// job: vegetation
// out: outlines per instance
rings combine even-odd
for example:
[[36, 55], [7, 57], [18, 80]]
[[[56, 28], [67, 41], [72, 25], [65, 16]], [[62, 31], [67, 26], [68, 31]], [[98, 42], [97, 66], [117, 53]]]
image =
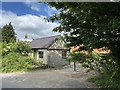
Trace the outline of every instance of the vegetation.
[[[3, 26], [2, 31], [2, 33], [5, 33], [1, 36], [3, 37], [3, 42], [0, 42], [0, 44], [2, 47], [0, 50], [1, 53], [2, 51], [2, 66], [1, 68], [2, 72], [10, 72], [21, 71], [25, 71], [29, 70], [34, 69], [40, 65], [40, 63], [35, 59], [30, 57], [29, 54], [31, 50], [29, 43], [30, 42], [25, 41], [21, 41], [15, 42], [14, 34], [15, 35], [12, 25], [11, 24], [11, 23], [8, 25]], [[9, 32], [10, 28], [13, 31]], [[8, 35], [10, 34], [11, 36]], [[10, 38], [9, 40], [7, 39]]]
[[0, 42], [2, 42], [2, 34], [1, 36], [2, 32], [2, 28], [0, 26]]
[[[48, 19], [52, 21], [58, 20], [57, 21], [61, 24], [52, 31], [60, 32], [64, 32], [64, 36], [65, 42], [66, 42], [68, 47], [75, 46], [82, 44], [84, 45], [84, 48], [83, 49], [89, 51], [87, 52], [91, 52], [93, 48], [100, 48], [104, 47], [110, 50], [111, 51], [110, 54], [104, 57], [89, 53], [90, 54], [84, 56], [86, 57], [84, 61], [84, 62], [88, 62], [88, 66], [89, 65], [95, 61], [97, 60], [97, 63], [102, 63], [98, 67], [100, 70], [100, 67], [103, 67], [103, 71], [104, 75], [108, 76], [108, 78], [103, 78], [106, 79], [104, 82], [107, 88], [112, 87], [120, 88], [117, 86], [120, 86], [118, 82], [119, 82], [118, 78], [120, 78], [120, 52], [120, 46], [119, 48], [120, 42], [120, 2], [108, 3], [79, 3], [81, 2], [65, 3], [58, 2], [56, 3], [48, 3], [51, 7], [55, 7], [60, 10], [60, 13], [56, 14]], [[104, 65], [106, 65], [107, 69], [106, 69]], [[109, 81], [113, 83], [111, 84], [110, 82], [109, 84]], [[95, 66], [93, 64], [93, 66], [91, 68]], [[101, 82], [100, 78], [99, 81], [100, 82]], [[96, 63], [95, 67], [97, 65]]]
[[10, 72], [21, 71], [25, 71], [30, 70], [35, 68], [40, 64], [37, 62], [38, 61], [28, 56], [24, 56], [19, 53], [13, 52], [11, 52], [5, 56], [6, 57], [2, 59], [2, 72]]
[[12, 41], [16, 41], [16, 38], [13, 26], [12, 26], [10, 22], [7, 26], [7, 23], [4, 27], [3, 25], [2, 32], [2, 40], [3, 42], [7, 42], [8, 43]]
[[120, 69], [116, 67], [119, 67], [117, 66], [116, 66], [116, 62], [115, 62], [110, 54], [98, 54], [94, 52], [89, 52], [91, 53], [86, 54], [80, 51], [77, 52], [72, 52], [71, 54], [71, 58], [69, 58], [69, 60], [79, 62], [81, 63], [83, 67], [88, 68], [88, 69], [87, 73], [88, 72], [92, 70], [94, 70], [100, 73], [98, 76], [94, 77], [89, 79], [89, 81], [96, 83], [98, 86], [102, 86], [104, 88], [120, 88], [120, 80], [118, 79], [119, 77], [119, 73], [116, 71]]

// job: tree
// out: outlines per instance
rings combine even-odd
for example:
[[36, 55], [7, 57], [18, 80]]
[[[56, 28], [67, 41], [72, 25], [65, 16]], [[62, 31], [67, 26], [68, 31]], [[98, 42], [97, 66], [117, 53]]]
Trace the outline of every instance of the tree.
[[52, 31], [60, 32], [64, 32], [66, 42], [68, 46], [73, 46], [81, 44], [85, 44], [83, 45], [88, 49], [97, 48], [106, 47], [111, 50], [113, 56], [118, 57], [120, 57], [120, 49], [119, 44], [120, 46], [120, 11], [119, 13], [120, 7], [120, 2], [118, 3], [81, 3], [76, 2], [72, 3], [50, 3], [48, 4], [57, 8], [57, 9], [61, 9], [59, 14], [51, 17], [50, 20], [55, 21], [53, 20], [57, 20], [60, 22], [60, 26], [59, 26]]
[[12, 41], [16, 41], [16, 38], [14, 29], [12, 25], [11, 26], [11, 21], [7, 26], [7, 23], [4, 27], [3, 25], [2, 32], [2, 40], [3, 42], [7, 42], [8, 43]]
[[84, 44], [84, 48], [88, 50], [92, 50], [94, 48], [100, 48], [105, 47], [109, 49], [110, 49], [111, 53], [110, 54], [112, 57], [112, 61], [110, 61], [115, 63], [114, 66], [111, 63], [108, 65], [112, 67], [108, 70], [114, 70], [114, 72], [112, 72], [111, 78], [116, 77], [115, 81], [116, 79], [117, 81], [120, 76], [120, 52], [119, 54], [120, 50], [120, 2], [108, 3], [101, 3], [97, 2], [91, 3], [83, 3], [78, 2], [68, 3], [62, 3], [59, 2], [55, 3], [48, 3], [50, 6], [55, 7], [59, 10], [60, 10], [60, 13], [53, 15], [55, 16], [50, 17], [50, 20], [52, 21], [59, 20], [57, 21], [61, 24], [52, 31], [60, 32], [64, 32], [64, 37], [68, 47], [80, 45], [78, 44]]
[[26, 39], [28, 39], [28, 35], [26, 33], [25, 38]]

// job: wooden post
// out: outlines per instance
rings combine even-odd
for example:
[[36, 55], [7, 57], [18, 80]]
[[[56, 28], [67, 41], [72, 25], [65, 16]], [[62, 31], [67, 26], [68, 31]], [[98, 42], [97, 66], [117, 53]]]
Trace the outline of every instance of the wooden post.
[[74, 60], [74, 71], [76, 71], [76, 60]]
[[70, 64], [70, 58], [69, 60], [69, 66]]

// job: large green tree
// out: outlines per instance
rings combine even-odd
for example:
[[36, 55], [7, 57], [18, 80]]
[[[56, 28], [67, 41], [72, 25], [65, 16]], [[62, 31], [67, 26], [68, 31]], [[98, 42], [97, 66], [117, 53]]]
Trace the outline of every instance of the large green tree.
[[[50, 18], [49, 20], [53, 21], [57, 20], [60, 24], [61, 25], [57, 27], [52, 31], [60, 32], [64, 32], [64, 38], [66, 42], [68, 47], [84, 44], [84, 49], [91, 50], [94, 48], [98, 48], [105, 47], [111, 51], [110, 56], [107, 57], [105, 62], [101, 61], [102, 65], [106, 64], [105, 65], [104, 69], [106, 69], [104, 73], [108, 76], [107, 80], [105, 78], [105, 87], [110, 87], [116, 85], [115, 87], [119, 87], [120, 80], [119, 82], [118, 78], [120, 77], [120, 2], [112, 2], [108, 3], [104, 2], [103, 3], [97, 2], [92, 3], [82, 2], [65, 2], [67, 3], [57, 2], [53, 3], [49, 2], [48, 4], [52, 7], [55, 7], [61, 12], [51, 17]], [[94, 58], [91, 59], [91, 63], [92, 62]], [[108, 79], [109, 82], [107, 82]]]
[[16, 41], [16, 38], [14, 29], [12, 25], [11, 24], [10, 22], [7, 26], [7, 23], [4, 27], [3, 25], [2, 32], [2, 40], [3, 42], [7, 42], [8, 43], [12, 41]]
[[[120, 4], [119, 2], [109, 3], [82, 3], [78, 2], [70, 3], [62, 3], [58, 2], [60, 3], [49, 3], [50, 6], [55, 7], [60, 10], [60, 13], [55, 15], [50, 18], [51, 21], [57, 20], [60, 22], [60, 26], [54, 29], [53, 31], [60, 32], [64, 32], [66, 42], [68, 46], [73, 46], [81, 44], [85, 44], [83, 45], [88, 49], [104, 47], [106, 47], [111, 50], [112, 55], [119, 59], [120, 56], [120, 18]], [[119, 60], [117, 61], [120, 62]]]
[[[94, 48], [98, 48], [105, 47], [109, 49], [110, 49], [111, 53], [110, 52], [110, 57], [108, 57], [108, 61], [111, 56], [111, 62], [110, 60], [109, 66], [107, 70], [111, 72], [111, 75], [109, 72], [110, 78], [115, 78], [116, 85], [118, 85], [119, 87], [117, 80], [118, 82], [118, 78], [120, 78], [120, 2], [112, 2], [108, 3], [104, 2], [105, 3], [96, 2], [92, 3], [82, 2], [75, 2], [69, 3], [71, 2], [61, 3], [62, 2], [52, 3], [51, 2], [47, 4], [51, 5], [49, 6], [55, 7], [61, 12], [51, 17], [50, 18], [51, 21], [59, 20], [57, 21], [61, 24], [52, 31], [60, 32], [64, 32], [64, 37], [65, 41], [69, 47], [74, 46], [81, 44], [84, 44], [84, 48], [88, 50], [92, 50]], [[114, 82], [115, 81], [110, 80], [110, 82]]]

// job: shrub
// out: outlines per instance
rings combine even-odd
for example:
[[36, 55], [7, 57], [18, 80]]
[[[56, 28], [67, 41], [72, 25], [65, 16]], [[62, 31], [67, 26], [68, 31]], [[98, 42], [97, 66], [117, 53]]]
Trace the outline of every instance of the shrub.
[[120, 88], [120, 81], [117, 77], [117, 79], [111, 78], [111, 74], [100, 74], [100, 75], [93, 77], [95, 78], [91, 78], [90, 77], [89, 82], [93, 82], [98, 86], [102, 87], [103, 88], [108, 88], [112, 89], [113, 87], [113, 90], [119, 90]]
[[13, 42], [8, 43], [4, 42], [3, 44], [2, 42], [2, 51], [1, 49], [2, 53], [2, 56], [4, 59], [5, 55], [6, 55], [11, 52], [14, 51], [15, 45], [17, 43]]
[[119, 81], [120, 75], [120, 69], [118, 65], [117, 63], [116, 65], [115, 59], [116, 58], [114, 58], [109, 54], [99, 54], [92, 52], [87, 53], [89, 54], [85, 54], [81, 52], [77, 52], [75, 53], [71, 53], [71, 58], [69, 59], [73, 61], [75, 60], [80, 62], [81, 64], [82, 62], [82, 66], [87, 68], [89, 69], [88, 71], [92, 70], [96, 70], [100, 72], [100, 74], [95, 77], [91, 79], [91, 81], [104, 88], [117, 88], [114, 90], [116, 90], [120, 89], [120, 79]]
[[4, 42], [2, 46], [2, 55], [4, 59], [5, 55], [9, 54], [10, 52], [14, 52], [19, 53], [25, 56], [28, 56], [28, 52], [29, 53], [31, 49], [29, 43], [25, 41], [21, 41], [17, 42], [13, 42], [7, 43]]
[[100, 72], [101, 73], [105, 72], [104, 71], [109, 69], [109, 66], [111, 62], [111, 59], [107, 57], [108, 55], [107, 56], [103, 55], [102, 56], [99, 54], [92, 52], [90, 52], [86, 54], [82, 52], [73, 52], [69, 55], [71, 55], [71, 58], [68, 59], [72, 61], [77, 61], [83, 64], [82, 65], [82, 66], [88, 68], [90, 70], [96, 70]]
[[81, 52], [72, 52], [70, 53], [71, 57], [70, 60], [73, 61], [77, 61], [82, 62], [85, 58], [85, 54], [84, 54]]
[[5, 56], [6, 57], [2, 59], [2, 72], [8, 72], [21, 71], [25, 71], [33, 69], [39, 66], [39, 62], [38, 64], [37, 60], [35, 60], [32, 58], [28, 56], [22, 56], [21, 54], [13, 52], [11, 52]]
[[26, 56], [28, 56], [29, 53], [31, 49], [29, 43], [30, 42], [24, 41], [21, 41], [17, 42], [15, 47], [14, 50], [14, 51]]

